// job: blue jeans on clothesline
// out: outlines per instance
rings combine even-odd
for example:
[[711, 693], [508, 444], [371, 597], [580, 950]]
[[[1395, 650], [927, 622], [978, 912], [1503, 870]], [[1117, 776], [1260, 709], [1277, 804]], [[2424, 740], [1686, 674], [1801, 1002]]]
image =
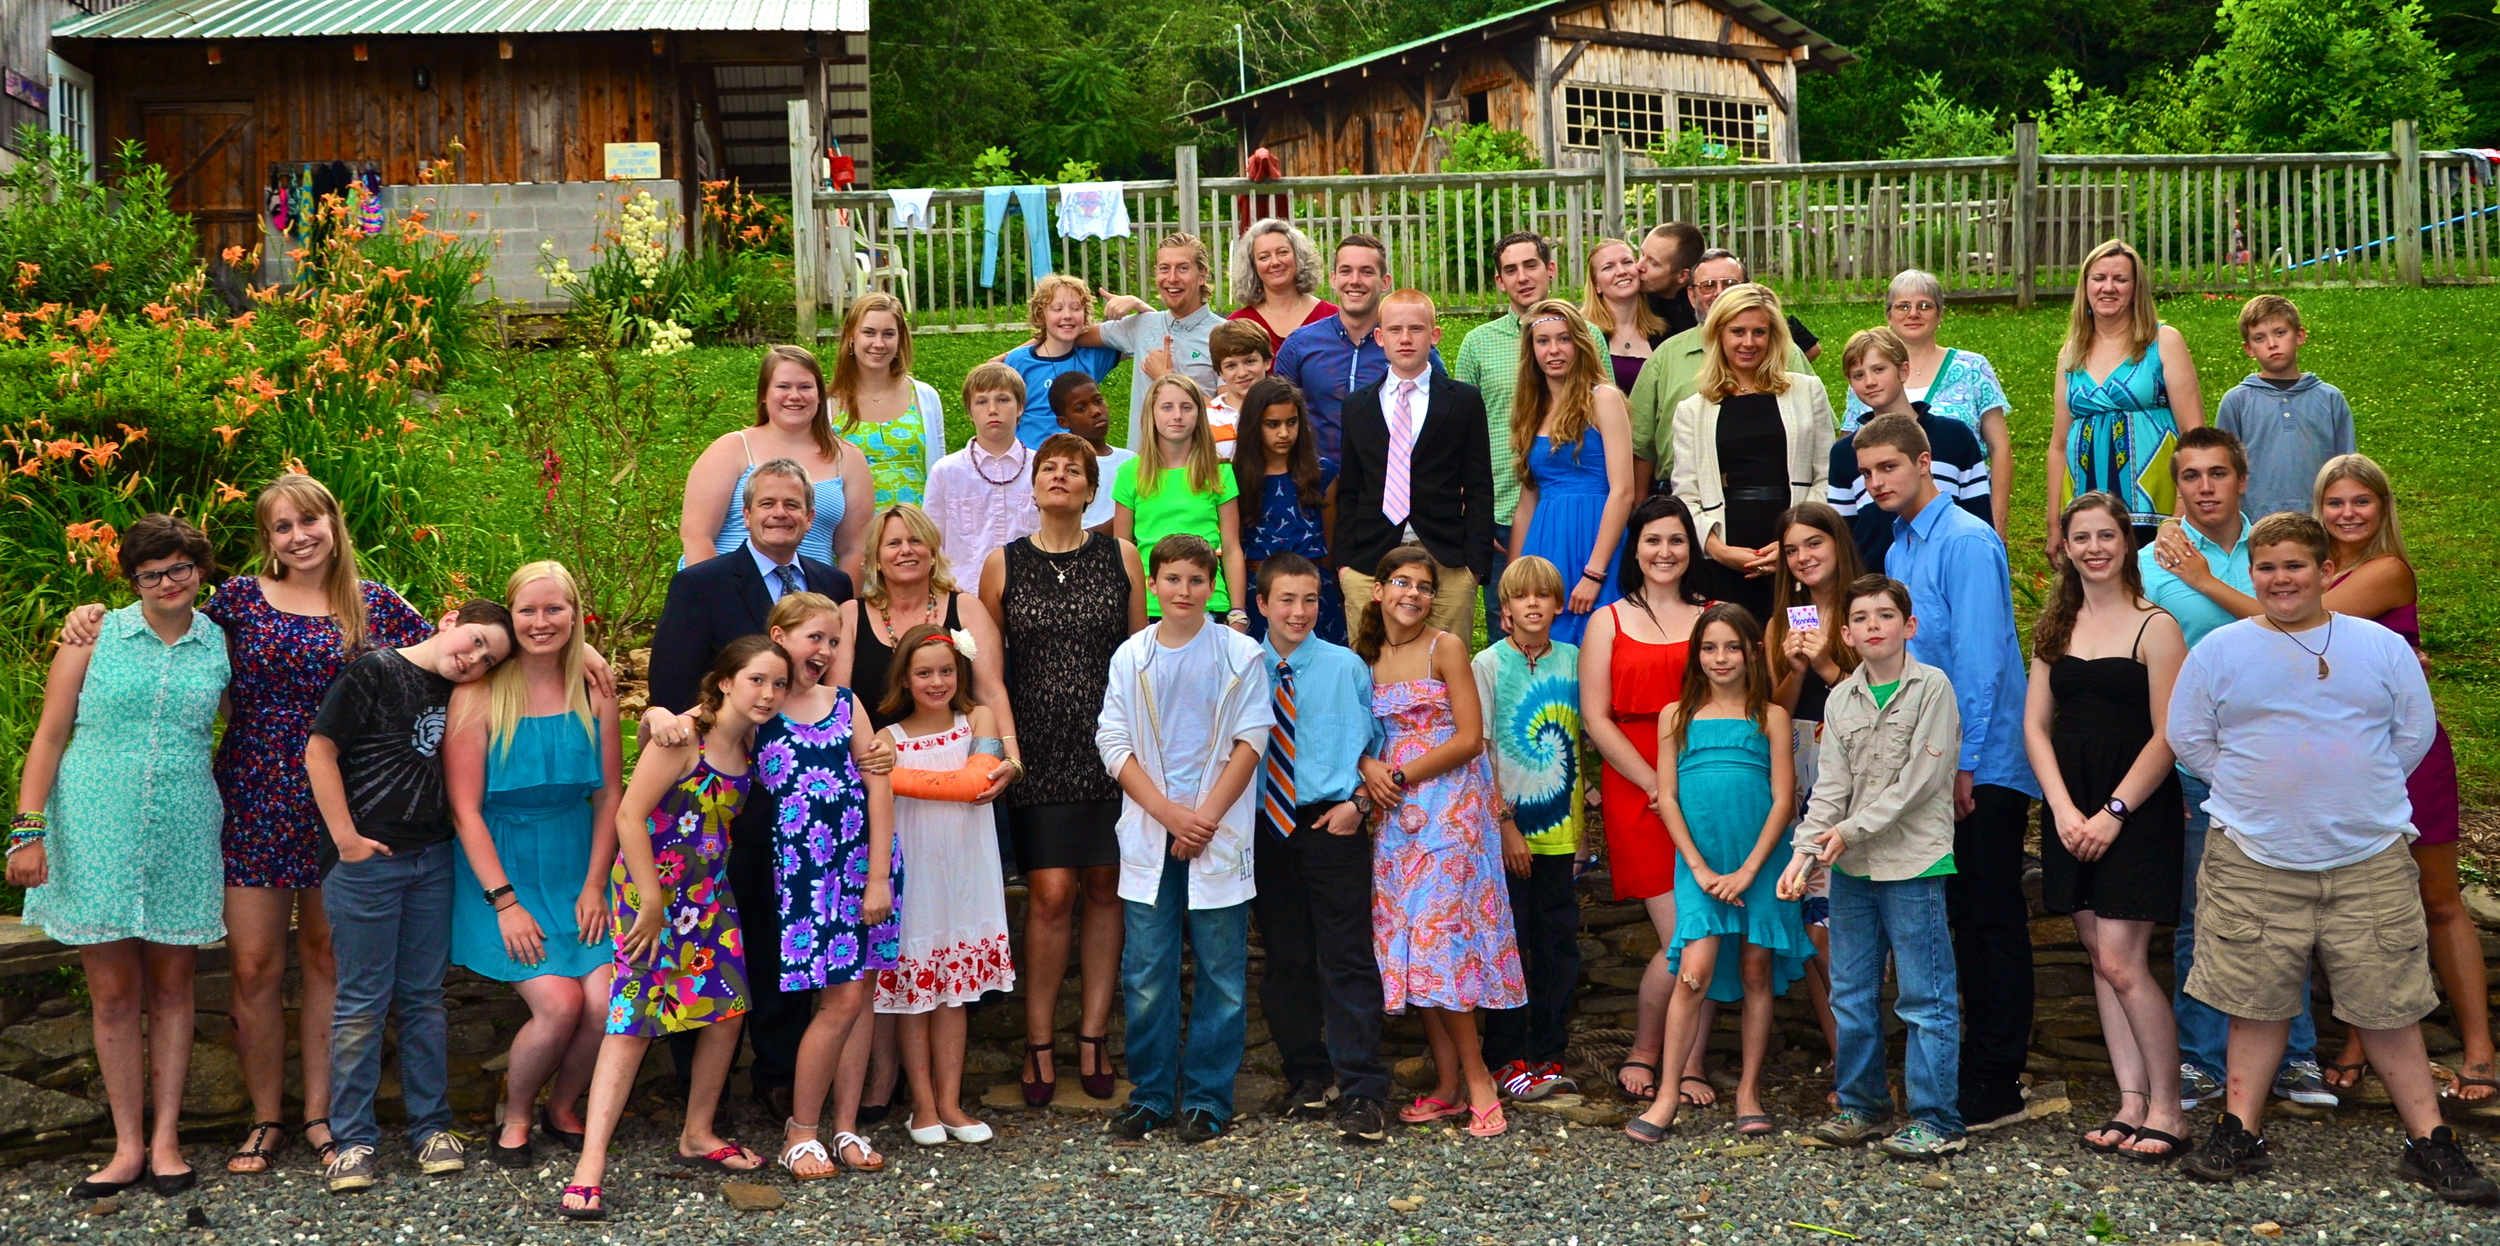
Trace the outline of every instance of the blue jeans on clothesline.
[[981, 284], [984, 288], [994, 288], [1001, 235], [1011, 202], [1024, 215], [1032, 277], [1036, 279], [1053, 271], [1046, 189], [1040, 186], [994, 186], [985, 188], [983, 202], [983, 262]]

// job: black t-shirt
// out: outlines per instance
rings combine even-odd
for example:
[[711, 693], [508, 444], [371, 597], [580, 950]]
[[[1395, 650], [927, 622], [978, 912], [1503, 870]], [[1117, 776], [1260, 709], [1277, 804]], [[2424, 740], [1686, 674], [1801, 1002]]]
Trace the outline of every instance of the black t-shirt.
[[1810, 352], [1819, 342], [1819, 338], [1792, 314], [1786, 318], [1792, 340], [1799, 353]]
[[[445, 842], [453, 837], [440, 752], [454, 684], [437, 673], [417, 666], [394, 649], [368, 653], [348, 665], [327, 690], [311, 731], [334, 742], [352, 819], [359, 833], [398, 852]], [[320, 846], [325, 864], [335, 861], [335, 844], [325, 835]]]
[[1645, 297], [1652, 312], [1665, 322], [1664, 331], [1652, 337], [1650, 344], [1654, 349], [1667, 338], [1698, 326], [1698, 317], [1685, 293], [1680, 292], [1673, 296], [1646, 293]]

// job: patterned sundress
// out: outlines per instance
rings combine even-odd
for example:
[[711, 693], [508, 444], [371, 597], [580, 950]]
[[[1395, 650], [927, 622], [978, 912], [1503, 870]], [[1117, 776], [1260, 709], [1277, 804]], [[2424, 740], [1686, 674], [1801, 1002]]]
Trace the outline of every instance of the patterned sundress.
[[[200, 609], [225, 631], [231, 657], [230, 714], [212, 769], [225, 807], [221, 839], [226, 887], [315, 888], [321, 884], [318, 850], [329, 834], [312, 795], [303, 761], [312, 723], [330, 684], [356, 654], [344, 653], [336, 618], [283, 612], [268, 603], [255, 576], [238, 575], [221, 584]], [[388, 587], [366, 580], [361, 586], [367, 613], [369, 647], [406, 647], [431, 636], [432, 624]]]
[[[895, 841], [921, 880], [901, 924], [899, 964], [879, 976], [874, 1011], [887, 1014], [911, 1014], [975, 1002], [985, 993], [1011, 991], [1015, 982], [994, 812], [987, 806], [955, 801], [910, 798], [895, 797]], [[998, 755], [994, 741], [980, 751], [966, 716], [957, 713], [951, 728], [931, 736], [911, 737], [898, 725], [890, 728], [897, 750], [896, 769], [951, 773], [963, 769], [976, 751]]]
[[898, 837], [891, 850], [890, 887], [895, 911], [875, 927], [863, 927], [861, 919], [870, 866], [865, 787], [852, 757], [853, 697], [842, 689], [832, 712], [815, 724], [801, 724], [783, 714], [759, 727], [755, 764], [758, 778], [777, 801], [773, 863], [781, 935], [779, 989], [790, 993], [850, 982], [896, 965], [904, 866]]
[[2170, 409], [2158, 345], [2148, 345], [2141, 355], [2123, 362], [2098, 384], [2081, 367], [2065, 373], [2070, 424], [2066, 452], [2067, 480], [2060, 506], [2083, 493], [2098, 490], [2112, 492], [2128, 505], [2131, 523], [2139, 528], [2156, 526], [2176, 512], [2176, 486], [2169, 463], [2179, 437], [2175, 415]]
[[[1455, 1010], [1516, 1008], [1527, 1002], [1496, 830], [1493, 785], [1483, 756], [1419, 784], [1385, 815], [1375, 835], [1373, 928], [1386, 1012], [1400, 1015], [1411, 1005]], [[1446, 683], [1436, 678], [1374, 685], [1373, 716], [1387, 721], [1390, 735], [1381, 756], [1394, 768], [1410, 763], [1455, 735], [1456, 721]]]
[[658, 882], [671, 890], [667, 919], [650, 965], [627, 959], [621, 941], [640, 915], [642, 899], [630, 879], [622, 853], [611, 871], [610, 895], [614, 937], [619, 943], [606, 1033], [650, 1037], [692, 1031], [746, 1013], [750, 1007], [736, 903], [726, 877], [730, 823], [748, 795], [751, 774], [725, 775], [700, 756], [696, 767], [663, 796], [646, 821]]
[[913, 395], [905, 411], [883, 422], [858, 421], [846, 430], [845, 437], [862, 452], [870, 467], [875, 493], [875, 504], [879, 511], [896, 503], [922, 504], [928, 468], [945, 449], [937, 446], [937, 455], [930, 454], [923, 402], [934, 399], [934, 391], [924, 394], [927, 386], [916, 384], [908, 387]]
[[[1244, 555], [1253, 564], [1278, 552], [1291, 551], [1307, 557], [1321, 569], [1321, 605], [1313, 633], [1340, 646], [1347, 643], [1347, 623], [1340, 585], [1333, 573], [1321, 509], [1302, 506], [1299, 485], [1289, 473], [1267, 474], [1261, 482], [1259, 522], [1243, 536]], [[1250, 636], [1264, 641], [1268, 624], [1258, 605], [1254, 574], [1250, 588]], [[1320, 489], [1324, 494], [1338, 475], [1336, 460], [1320, 459]]]

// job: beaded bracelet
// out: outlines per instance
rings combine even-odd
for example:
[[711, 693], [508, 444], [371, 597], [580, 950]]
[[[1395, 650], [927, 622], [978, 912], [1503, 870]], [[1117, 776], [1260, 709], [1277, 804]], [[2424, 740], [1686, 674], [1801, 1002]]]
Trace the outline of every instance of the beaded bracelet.
[[48, 827], [48, 816], [41, 811], [20, 812], [11, 818], [10, 827], [11, 831], [24, 830], [42, 831]]

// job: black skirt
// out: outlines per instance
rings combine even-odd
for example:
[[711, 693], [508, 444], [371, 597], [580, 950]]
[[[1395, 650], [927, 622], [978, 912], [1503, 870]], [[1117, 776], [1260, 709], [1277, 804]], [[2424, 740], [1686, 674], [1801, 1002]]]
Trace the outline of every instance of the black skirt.
[[1083, 869], [1120, 864], [1117, 824], [1122, 805], [1121, 799], [1094, 801], [1056, 802], [1011, 809], [1008, 814], [1016, 861], [1024, 872], [1046, 869]]

